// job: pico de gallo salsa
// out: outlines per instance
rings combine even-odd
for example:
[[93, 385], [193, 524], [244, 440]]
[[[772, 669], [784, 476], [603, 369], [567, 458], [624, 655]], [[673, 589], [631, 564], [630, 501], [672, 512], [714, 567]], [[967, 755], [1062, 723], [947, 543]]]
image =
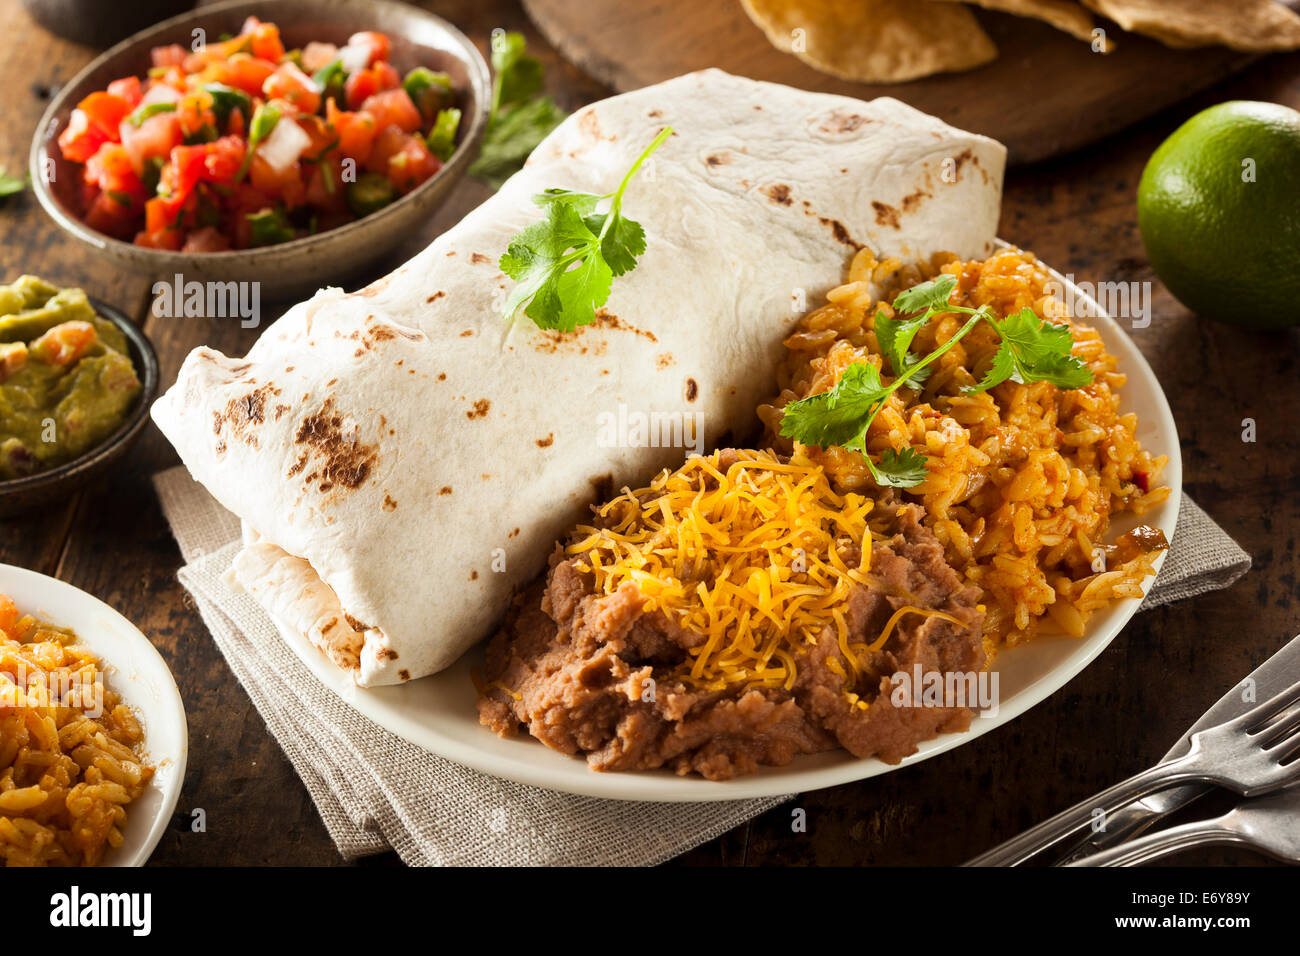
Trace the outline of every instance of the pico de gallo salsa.
[[65, 159], [83, 164], [83, 217], [88, 227], [146, 247], [199, 253], [271, 245], [334, 228], [378, 210], [433, 176], [454, 152], [461, 115], [451, 77], [419, 65], [402, 76], [390, 61], [391, 42], [383, 32], [359, 32], [342, 47], [317, 41], [286, 51], [276, 24], [249, 17], [238, 34], [192, 51], [177, 44], [153, 48], [149, 76], [120, 78], [81, 100], [57, 142]]

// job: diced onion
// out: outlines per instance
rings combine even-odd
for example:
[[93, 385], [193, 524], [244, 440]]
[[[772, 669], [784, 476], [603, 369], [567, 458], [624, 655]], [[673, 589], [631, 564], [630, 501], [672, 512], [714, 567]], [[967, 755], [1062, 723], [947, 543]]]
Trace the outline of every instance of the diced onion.
[[289, 117], [281, 117], [268, 137], [258, 146], [257, 151], [262, 160], [276, 172], [281, 173], [287, 170], [310, 147], [312, 140], [296, 121]]
[[339, 51], [342, 68], [349, 75], [359, 72], [367, 67], [371, 51], [369, 47], [364, 45], [354, 45], [350, 44]]
[[158, 103], [178, 103], [182, 97], [181, 93], [174, 87], [166, 83], [154, 83], [144, 94], [138, 106], [146, 106]]

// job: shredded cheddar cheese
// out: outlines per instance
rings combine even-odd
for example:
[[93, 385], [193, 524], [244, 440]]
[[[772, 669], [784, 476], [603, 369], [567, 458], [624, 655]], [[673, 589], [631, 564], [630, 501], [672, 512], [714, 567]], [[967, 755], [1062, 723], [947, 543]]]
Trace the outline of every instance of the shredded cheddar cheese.
[[792, 688], [797, 675], [796, 654], [831, 626], [855, 683], [866, 645], [848, 642], [845, 606], [853, 582], [869, 585], [872, 534], [867, 522], [875, 503], [861, 494], [834, 492], [821, 468], [800, 454], [785, 463], [770, 452], [747, 451], [723, 473], [717, 455], [692, 457], [677, 471], [661, 473], [647, 489], [626, 490], [599, 510], [604, 527], [582, 526], [566, 553], [581, 557], [581, 568], [594, 574], [598, 591], [611, 595], [630, 582], [646, 600], [646, 610], [659, 610], [680, 626], [705, 637], [703, 643], [691, 650], [677, 677], [699, 688], [722, 690], [739, 684]]
[[889, 619], [877, 639], [868, 646], [868, 650], [874, 651], [880, 649], [886, 644], [893, 629], [899, 620], [906, 614], [915, 614], [936, 617], [943, 619], [963, 627], [967, 626], [962, 620], [948, 613], [933, 609], [928, 609], [907, 605], [898, 608]]

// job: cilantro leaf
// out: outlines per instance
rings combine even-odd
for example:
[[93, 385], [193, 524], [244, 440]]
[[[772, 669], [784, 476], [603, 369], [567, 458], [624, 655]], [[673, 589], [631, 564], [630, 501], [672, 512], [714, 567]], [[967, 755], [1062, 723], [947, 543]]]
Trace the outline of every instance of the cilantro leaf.
[[903, 488], [913, 487], [928, 479], [927, 457], [908, 445], [900, 453], [892, 448], [886, 449], [882, 455], [879, 463], [874, 465], [868, 460], [875, 481], [879, 485]]
[[832, 390], [787, 404], [780, 426], [780, 433], [804, 444], [824, 448], [836, 446], [861, 452], [878, 486], [911, 487], [923, 482], [928, 475], [925, 456], [909, 446], [900, 452], [887, 448], [877, 465], [866, 455], [865, 434], [884, 401], [896, 386], [884, 386], [874, 365], [863, 362], [846, 367]]
[[[542, 208], [562, 204], [572, 207], [583, 218], [594, 211], [601, 197], [586, 193], [553, 187], [545, 190], [541, 193], [534, 195], [533, 202]], [[599, 233], [601, 227], [597, 226], [592, 232]]]
[[495, 35], [492, 40], [491, 64], [495, 73], [492, 106], [492, 111], [526, 102], [541, 92], [543, 85], [543, 67], [539, 60], [526, 54], [526, 40], [521, 33], [513, 31]]
[[[505, 317], [512, 320], [521, 307], [540, 329], [566, 331], [595, 322], [595, 311], [609, 299], [613, 278], [631, 270], [646, 247], [644, 227], [622, 215], [621, 205], [624, 192], [646, 158], [672, 134], [671, 128], [665, 128], [633, 163], [614, 192], [601, 196], [553, 188], [534, 196], [532, 200], [546, 212], [546, 218], [527, 227], [516, 235], [499, 261], [502, 271], [517, 283], [505, 302]], [[611, 202], [605, 213], [594, 212], [605, 199]]]
[[838, 446], [865, 452], [865, 433], [876, 411], [890, 390], [882, 385], [878, 370], [871, 363], [860, 362], [845, 367], [833, 389], [787, 404], [780, 426], [780, 433], [803, 444], [824, 448]]
[[[985, 390], [1007, 380], [1018, 382], [1046, 381], [1063, 388], [1079, 388], [1092, 382], [1092, 372], [1072, 353], [1073, 337], [1070, 327], [1044, 321], [1028, 307], [999, 321], [987, 304], [976, 309], [947, 302], [957, 283], [952, 275], [943, 275], [902, 292], [893, 303], [898, 315], [913, 315], [910, 319], [891, 318], [877, 312], [874, 327], [881, 352], [897, 373], [894, 381], [885, 387], [875, 366], [860, 362], [845, 369], [833, 390], [787, 404], [783, 415], [779, 434], [822, 449], [834, 445], [860, 452], [877, 485], [909, 489], [925, 481], [928, 474], [925, 456], [913, 448], [886, 449], [877, 464], [865, 452], [865, 434], [889, 395], [903, 387], [919, 387], [929, 375], [930, 366], [980, 322], [988, 322], [1002, 339], [989, 371], [977, 386], [963, 389], [967, 393]], [[969, 316], [961, 328], [925, 357], [917, 359], [908, 349], [917, 332], [934, 314], [955, 313]]]
[[984, 391], [1008, 380], [1018, 383], [1045, 381], [1066, 389], [1083, 387], [1092, 383], [1092, 374], [1083, 361], [1071, 354], [1073, 336], [1069, 327], [1045, 321], [1030, 308], [1026, 307], [994, 324], [1002, 340], [991, 366], [978, 385], [966, 389], [967, 394]]
[[589, 227], [599, 234], [603, 232], [604, 236], [601, 246], [603, 256], [610, 266], [615, 276], [620, 276], [635, 267], [637, 257], [643, 253], [646, 246], [644, 228], [638, 223], [624, 217], [618, 212], [612, 212], [604, 216], [593, 216], [588, 219]]
[[488, 121], [478, 156], [469, 169], [470, 175], [497, 189], [518, 169], [537, 146], [566, 116], [550, 96], [541, 95], [544, 87], [544, 71], [541, 62], [526, 53], [526, 41], [518, 31], [496, 34], [492, 41], [493, 90]]
[[957, 283], [957, 278], [949, 274], [942, 274], [934, 279], [921, 283], [906, 290], [898, 295], [892, 305], [898, 315], [907, 315], [920, 311], [943, 311]]
[[497, 189], [520, 168], [531, 153], [552, 130], [562, 122], [566, 115], [548, 95], [512, 108], [490, 119], [481, 144], [479, 155], [468, 169], [470, 175]]
[[27, 186], [27, 182], [26, 177], [15, 177], [8, 175], [4, 168], [0, 166], [0, 200], [21, 192], [25, 190]]
[[[568, 331], [594, 320], [594, 308], [603, 303], [603, 299], [592, 306], [592, 316], [584, 321], [582, 313], [571, 310], [566, 316], [564, 301], [559, 294], [561, 280], [576, 263], [579, 268], [598, 251], [598, 239], [571, 205], [559, 203], [549, 205], [547, 218], [526, 228], [515, 237], [500, 261], [502, 272], [519, 282], [508, 297], [505, 308], [507, 316], [513, 316], [521, 305], [527, 304], [525, 312], [539, 328]], [[564, 285], [565, 290], [575, 294], [575, 306], [595, 296], [586, 296], [570, 279]]]
[[877, 312], [875, 319], [875, 327], [876, 336], [882, 352], [889, 360], [896, 376], [902, 376], [909, 366], [915, 364], [915, 359], [908, 361], [908, 349], [917, 332], [928, 322], [930, 315], [927, 311], [910, 320], [899, 320]]

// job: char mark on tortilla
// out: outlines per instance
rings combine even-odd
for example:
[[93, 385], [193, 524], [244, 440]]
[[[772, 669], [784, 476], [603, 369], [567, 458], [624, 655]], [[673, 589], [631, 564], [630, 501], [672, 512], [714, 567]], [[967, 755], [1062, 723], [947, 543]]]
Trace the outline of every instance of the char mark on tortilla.
[[336, 410], [335, 400], [331, 395], [324, 403], [319, 411], [306, 417], [299, 426], [294, 439], [296, 444], [306, 446], [307, 452], [320, 460], [316, 467], [304, 480], [307, 484], [319, 481], [319, 491], [326, 492], [337, 486], [352, 490], [363, 485], [379, 458], [377, 446], [359, 441], [356, 423], [345, 429], [344, 417]]

